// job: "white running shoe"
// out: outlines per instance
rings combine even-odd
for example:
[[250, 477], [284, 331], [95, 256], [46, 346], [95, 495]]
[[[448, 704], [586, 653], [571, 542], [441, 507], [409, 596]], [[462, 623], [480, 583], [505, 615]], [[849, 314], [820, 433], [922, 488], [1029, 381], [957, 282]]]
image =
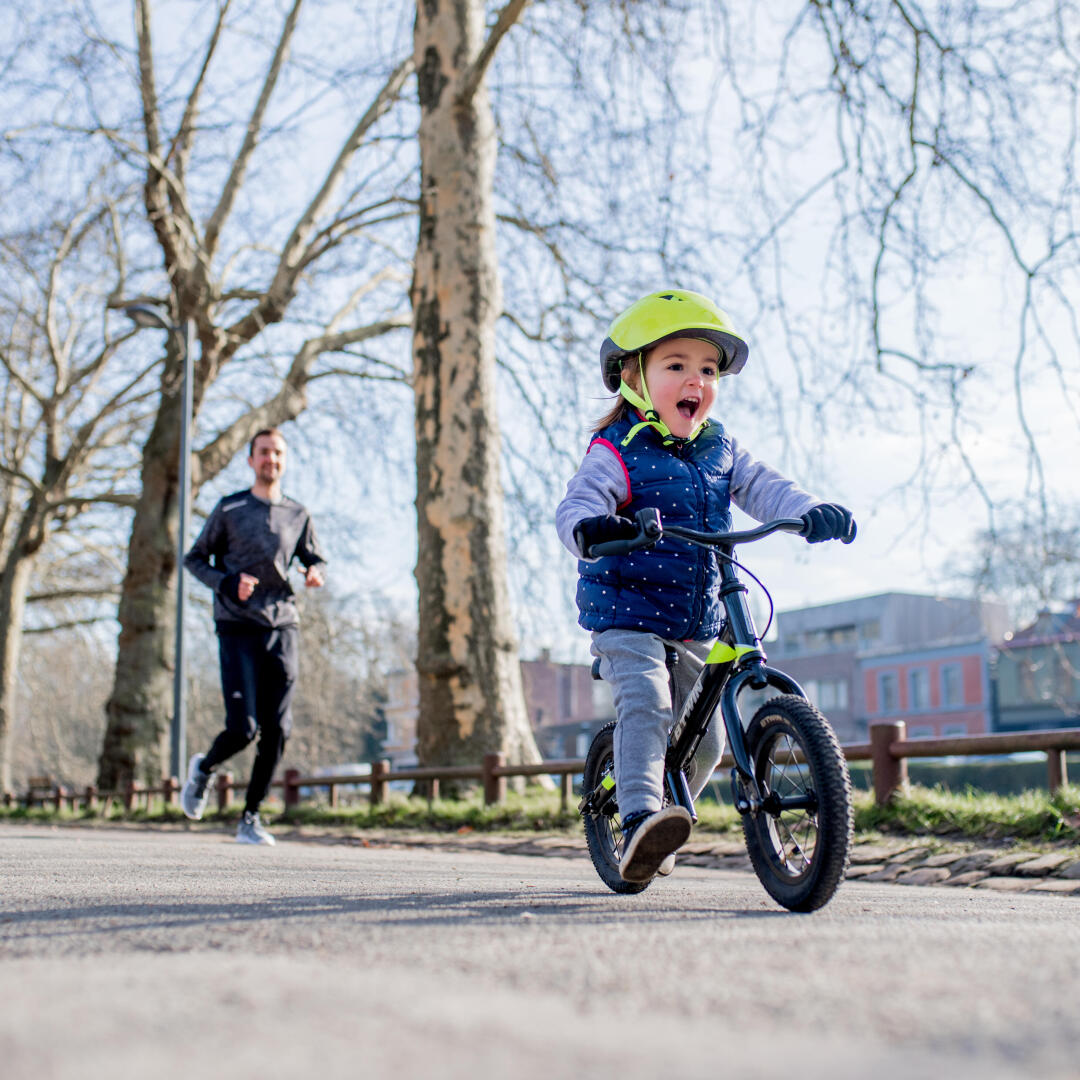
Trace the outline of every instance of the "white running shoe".
[[238, 843], [267, 845], [272, 846], [277, 842], [262, 823], [258, 812], [245, 811], [237, 829], [236, 839]]
[[210, 775], [202, 771], [201, 764], [206, 756], [198, 752], [190, 757], [188, 776], [182, 789], [180, 799], [183, 812], [189, 819], [200, 820], [203, 816], [207, 804]]

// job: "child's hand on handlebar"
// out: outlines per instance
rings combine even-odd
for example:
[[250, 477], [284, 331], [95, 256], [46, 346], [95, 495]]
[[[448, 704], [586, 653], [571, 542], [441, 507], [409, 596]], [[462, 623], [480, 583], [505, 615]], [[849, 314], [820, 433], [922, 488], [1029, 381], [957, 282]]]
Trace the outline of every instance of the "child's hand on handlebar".
[[594, 545], [612, 541], [633, 539], [638, 536], [638, 526], [633, 520], [610, 514], [583, 519], [575, 526], [574, 537], [584, 558], [591, 558], [591, 550]]
[[802, 518], [804, 525], [803, 535], [809, 544], [838, 539], [847, 544], [851, 543], [856, 535], [857, 527], [851, 511], [839, 504], [831, 503], [822, 503], [811, 508]]

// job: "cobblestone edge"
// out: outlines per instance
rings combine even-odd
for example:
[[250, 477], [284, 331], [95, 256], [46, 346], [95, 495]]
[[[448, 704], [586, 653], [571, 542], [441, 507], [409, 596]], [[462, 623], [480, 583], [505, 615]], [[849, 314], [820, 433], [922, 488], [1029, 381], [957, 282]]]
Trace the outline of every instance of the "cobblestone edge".
[[[1080, 896], [1080, 847], [1042, 853], [1015, 847], [988, 848], [972, 844], [951, 844], [946, 847], [917, 838], [875, 840], [854, 844], [847, 879], [915, 886], [939, 885], [1011, 892], [1030, 892]], [[434, 834], [383, 830], [332, 836], [303, 827], [277, 833], [284, 838], [384, 847], [426, 847], [447, 850], [482, 850], [513, 855], [588, 858], [583, 838], [575, 836], [522, 836], [473, 833]], [[745, 848], [740, 840], [692, 840], [679, 851], [677, 865], [753, 872]]]
[[[846, 879], [914, 886], [945, 886], [1006, 892], [1080, 896], [1080, 846], [1040, 852], [1013, 845], [990, 847], [969, 843], [911, 837], [901, 838], [881, 837], [854, 844]], [[466, 850], [541, 857], [588, 858], [583, 837], [579, 834], [543, 834], [529, 835], [476, 832], [466, 828], [452, 833], [390, 829], [351, 829], [320, 826], [294, 826], [281, 823], [270, 827], [280, 840], [386, 848], [431, 848], [449, 851]], [[753, 872], [743, 843], [739, 839], [705, 838], [688, 842], [677, 855], [677, 865]], [[51, 828], [119, 828], [161, 831], [233, 832], [233, 825], [219, 826], [214, 822], [200, 823], [72, 822], [51, 824]]]

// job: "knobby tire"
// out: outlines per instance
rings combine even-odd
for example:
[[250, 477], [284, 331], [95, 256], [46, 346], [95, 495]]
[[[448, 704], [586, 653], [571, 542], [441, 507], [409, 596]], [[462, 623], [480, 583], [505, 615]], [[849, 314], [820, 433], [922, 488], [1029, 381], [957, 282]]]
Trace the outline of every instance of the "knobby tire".
[[[621, 831], [619, 824], [616, 788], [616, 798], [611, 799], [600, 814], [585, 812], [582, 817], [588, 850], [595, 869], [602, 881], [614, 892], [624, 894], [638, 893], [647, 888], [650, 882], [626, 882], [619, 874], [619, 864], [622, 847]], [[598, 787], [606, 773], [613, 775], [614, 760], [613, 739], [615, 722], [611, 722], [600, 729], [592, 740], [586, 759], [583, 776], [583, 791], [592, 792]]]
[[[743, 824], [748, 852], [756, 873], [769, 895], [791, 911], [810, 912], [829, 902], [846, 875], [853, 835], [853, 815], [850, 778], [841, 748], [826, 718], [809, 701], [794, 695], [781, 695], [760, 706], [747, 729], [746, 742], [758, 786], [792, 798], [816, 796], [817, 811], [803, 809], [771, 814], [765, 810], [743, 816]], [[791, 750], [800, 751], [806, 762], [801, 768], [790, 762]]]

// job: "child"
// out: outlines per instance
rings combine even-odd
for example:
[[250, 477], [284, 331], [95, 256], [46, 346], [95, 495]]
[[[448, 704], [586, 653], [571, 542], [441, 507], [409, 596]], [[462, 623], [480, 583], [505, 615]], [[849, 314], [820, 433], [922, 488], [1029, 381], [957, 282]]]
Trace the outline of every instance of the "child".
[[[615, 319], [600, 350], [603, 382], [621, 398], [597, 425], [587, 453], [556, 512], [556, 525], [563, 544], [580, 559], [577, 595], [580, 624], [592, 632], [592, 653], [600, 659], [600, 674], [612, 685], [617, 721], [614, 738], [615, 771], [623, 833], [620, 873], [626, 881], [641, 882], [674, 869], [674, 852], [690, 837], [691, 817], [682, 806], [661, 809], [663, 766], [673, 709], [693, 684], [720, 629], [722, 609], [717, 596], [719, 572], [715, 553], [669, 537], [630, 555], [590, 559], [591, 545], [637, 535], [631, 516], [643, 507], [657, 507], [666, 523], [712, 532], [731, 529], [730, 501], [759, 521], [783, 517], [803, 517], [808, 542], [854, 538], [855, 524], [850, 510], [818, 500], [743, 450], [722, 425], [708, 418], [720, 376], [739, 372], [749, 353], [724, 312], [699, 293], [670, 289], [643, 297]], [[688, 781], [692, 796], [700, 794], [723, 754], [724, 727], [714, 722], [700, 745]], [[673, 704], [664, 648], [677, 652]]]

